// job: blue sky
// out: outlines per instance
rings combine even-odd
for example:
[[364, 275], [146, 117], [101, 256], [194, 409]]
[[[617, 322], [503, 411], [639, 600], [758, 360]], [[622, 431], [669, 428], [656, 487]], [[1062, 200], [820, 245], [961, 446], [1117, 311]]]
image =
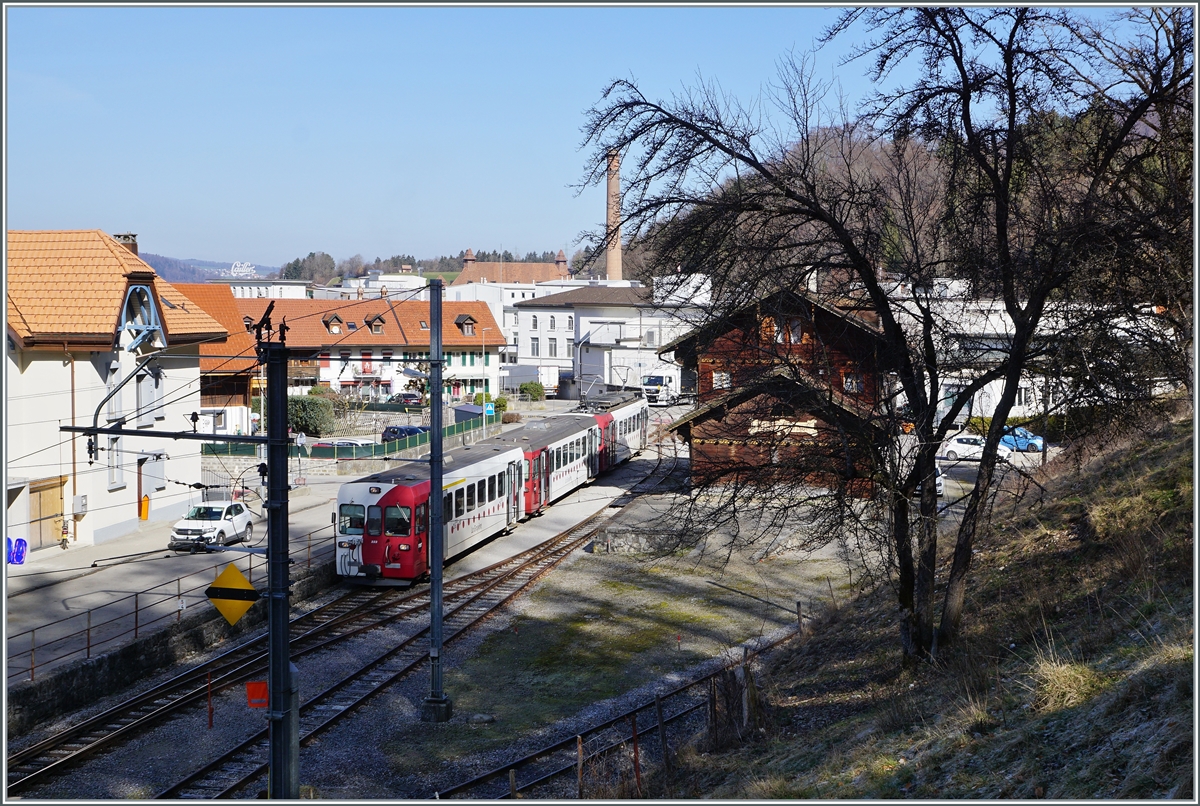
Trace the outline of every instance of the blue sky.
[[[274, 265], [323, 249], [339, 260], [360, 253], [368, 260], [404, 253], [423, 258], [473, 249], [574, 250], [576, 235], [604, 221], [604, 188], [574, 191], [585, 169], [585, 152], [579, 150], [584, 115], [609, 79], [632, 76], [651, 97], [664, 97], [703, 76], [744, 100], [760, 92], [789, 50], [805, 51], [838, 11], [816, 7], [761, 8], [409, 7], [318, 8], [184, 7], [8, 7], [6, 11], [6, 224], [9, 229], [97, 228], [138, 233], [141, 250], [167, 256]], [[840, 70], [843, 89], [853, 96], [864, 91], [861, 64]], [[819, 74], [832, 77], [840, 52], [829, 50], [817, 61]]]

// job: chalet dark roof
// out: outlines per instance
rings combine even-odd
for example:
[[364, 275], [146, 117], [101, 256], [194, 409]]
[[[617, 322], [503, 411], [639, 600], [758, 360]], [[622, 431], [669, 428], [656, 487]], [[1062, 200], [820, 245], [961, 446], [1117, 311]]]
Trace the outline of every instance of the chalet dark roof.
[[612, 306], [654, 308], [652, 289], [648, 287], [583, 286], [572, 290], [514, 303], [516, 308], [555, 308], [583, 306]]
[[454, 323], [457, 326], [461, 327], [465, 323], [473, 323], [476, 321], [473, 317], [468, 314], [460, 314], [455, 318]]
[[714, 338], [727, 331], [739, 315], [772, 298], [781, 295], [789, 295], [798, 300], [806, 302], [874, 337], [882, 337], [882, 330], [878, 325], [866, 320], [853, 311], [844, 309], [831, 305], [816, 298], [804, 291], [786, 289], [766, 295], [756, 302], [747, 305], [714, 323], [707, 323], [685, 333], [668, 343], [661, 346], [657, 351], [658, 356], [677, 350], [681, 345], [694, 340], [698, 342], [703, 335]]

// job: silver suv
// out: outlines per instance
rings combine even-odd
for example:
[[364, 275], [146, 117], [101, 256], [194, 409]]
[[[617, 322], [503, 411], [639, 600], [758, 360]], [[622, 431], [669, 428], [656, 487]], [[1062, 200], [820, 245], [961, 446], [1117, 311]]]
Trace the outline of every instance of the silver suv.
[[252, 514], [243, 504], [229, 501], [209, 501], [192, 507], [184, 518], [173, 526], [167, 549], [179, 552], [186, 551], [192, 552], [207, 551], [209, 545], [228, 545], [251, 540], [253, 535]]

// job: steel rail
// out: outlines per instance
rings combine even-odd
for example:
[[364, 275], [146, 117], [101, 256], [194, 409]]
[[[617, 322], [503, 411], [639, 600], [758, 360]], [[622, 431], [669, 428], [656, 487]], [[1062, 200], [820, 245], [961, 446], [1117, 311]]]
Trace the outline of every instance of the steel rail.
[[[610, 506], [532, 550], [539, 553], [496, 581], [486, 590], [460, 604], [447, 613], [444, 644], [454, 641], [517, 597], [578, 548], [597, 535], [602, 525], [613, 516], [610, 511], [624, 506], [615, 501]], [[301, 705], [300, 723], [300, 741], [302, 745], [330, 727], [372, 697], [423, 665], [428, 659], [425, 649], [416, 643], [429, 632], [426, 628], [383, 655], [360, 668]], [[155, 797], [160, 798], [202, 797], [211, 798], [230, 797], [266, 771], [268, 764], [261, 760], [267, 751], [268, 731], [264, 729]], [[633, 488], [641, 487], [661, 466], [663, 457], [660, 449], [655, 468]], [[479, 600], [492, 591], [502, 594], [497, 601], [481, 605]], [[649, 489], [656, 487], [665, 476], [659, 475]], [[670, 472], [677, 466], [678, 456], [675, 460]], [[511, 564], [511, 559], [495, 565]], [[462, 616], [464, 623], [454, 623]]]

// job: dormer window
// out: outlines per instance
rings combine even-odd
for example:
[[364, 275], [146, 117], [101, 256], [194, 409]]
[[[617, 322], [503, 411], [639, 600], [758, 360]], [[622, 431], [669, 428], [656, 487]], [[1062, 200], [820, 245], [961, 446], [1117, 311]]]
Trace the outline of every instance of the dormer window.
[[371, 332], [376, 335], [379, 335], [383, 333], [383, 325], [381, 320], [377, 320], [371, 324]]
[[323, 320], [330, 334], [340, 334], [342, 330], [343, 319], [336, 313], [329, 316]]
[[332, 334], [341, 334], [341, 324], [332, 321], [329, 325], [329, 332]]
[[475, 321], [470, 315], [462, 314], [455, 318], [455, 325], [459, 328], [461, 333], [465, 336], [475, 336]]
[[251, 331], [254, 323], [253, 319], [249, 316], [245, 316], [243, 319], [243, 323], [247, 331]]

